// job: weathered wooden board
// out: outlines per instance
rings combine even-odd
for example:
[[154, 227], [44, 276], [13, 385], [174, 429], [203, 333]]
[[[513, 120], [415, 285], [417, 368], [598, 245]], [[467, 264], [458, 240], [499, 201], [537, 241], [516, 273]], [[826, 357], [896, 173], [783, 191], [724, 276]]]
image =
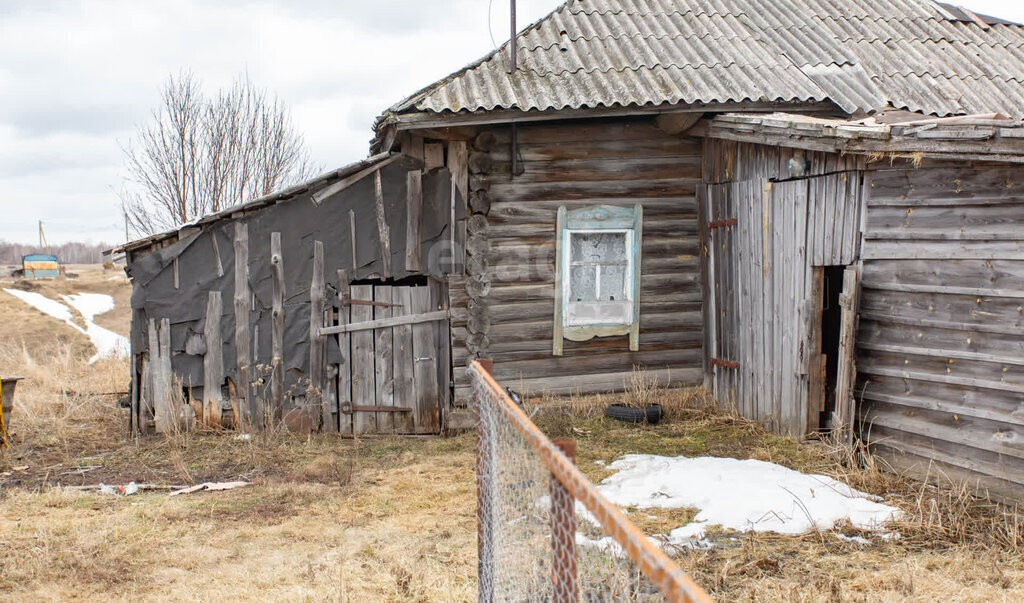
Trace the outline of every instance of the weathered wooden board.
[[[352, 353], [349, 333], [338, 333], [337, 338], [341, 359], [338, 370], [339, 429], [340, 433], [349, 434], [353, 433], [353, 417], [351, 413], [345, 412], [346, 407], [351, 406], [353, 393], [352, 381], [353, 373]], [[340, 304], [336, 322], [340, 325], [348, 324], [350, 318], [350, 304], [345, 303], [345, 300], [351, 299], [351, 295], [348, 272], [341, 268], [337, 272], [337, 288]]]
[[[376, 406], [376, 391], [374, 357], [374, 334], [372, 330], [355, 331], [350, 336], [352, 372], [352, 404], [363, 406]], [[375, 433], [377, 429], [376, 413], [360, 412], [353, 412], [353, 434]], [[372, 320], [374, 307], [367, 305], [352, 305], [350, 309], [351, 323]], [[353, 299], [373, 299], [373, 285], [353, 285], [350, 289]]]
[[1019, 168], [978, 165], [883, 169], [871, 173], [867, 211], [859, 330], [857, 338], [857, 394], [863, 401], [859, 416], [865, 425], [860, 434], [899, 467], [924, 473], [932, 465], [1003, 500], [1019, 500], [1024, 494], [1024, 375], [1024, 253], [1019, 234], [1024, 223], [1024, 191]]
[[[393, 398], [395, 405], [406, 407], [415, 407], [414, 394], [414, 360], [412, 340], [412, 324], [406, 324], [393, 327], [393, 377], [394, 381]], [[394, 316], [408, 315], [412, 313], [412, 292], [415, 288], [404, 286], [393, 287], [392, 302], [398, 305], [392, 309]], [[413, 413], [398, 413], [393, 420], [396, 433], [414, 433]]]
[[[415, 404], [413, 414], [414, 433], [436, 433], [440, 431], [439, 388], [437, 376], [437, 364], [439, 356], [438, 343], [435, 330], [432, 323], [417, 323], [412, 326], [412, 340]], [[429, 292], [427, 287], [418, 287], [412, 290], [413, 294], [410, 305], [413, 314], [430, 311]]]
[[[376, 402], [377, 406], [394, 406], [394, 343], [393, 326], [374, 330], [374, 359]], [[377, 433], [395, 433], [395, 424], [393, 413], [389, 412], [376, 413]], [[391, 304], [393, 300], [392, 287], [386, 286], [374, 286], [373, 301], [385, 304]], [[374, 320], [392, 318], [392, 308], [388, 306], [373, 306]]]

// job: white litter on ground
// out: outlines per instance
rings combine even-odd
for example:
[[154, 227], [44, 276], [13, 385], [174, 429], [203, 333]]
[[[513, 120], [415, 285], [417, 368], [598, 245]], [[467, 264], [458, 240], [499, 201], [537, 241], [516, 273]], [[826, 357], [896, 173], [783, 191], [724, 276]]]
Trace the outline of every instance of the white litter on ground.
[[610, 501], [620, 506], [677, 508], [690, 507], [700, 509], [692, 522], [670, 531], [666, 543], [677, 546], [700, 546], [706, 527], [717, 525], [730, 530], [773, 532], [784, 534], [799, 534], [813, 529], [828, 530], [844, 519], [859, 529], [880, 529], [884, 522], [899, 518], [899, 510], [830, 477], [803, 473], [770, 462], [711, 457], [695, 458], [632, 454], [612, 462], [608, 467], [618, 471], [602, 481], [598, 487]]
[[73, 321], [71, 309], [67, 305], [38, 293], [4, 288], [5, 291], [44, 313], [64, 322], [74, 329], [88, 336], [97, 349], [97, 354], [90, 358], [89, 363], [93, 363], [100, 358], [110, 356], [123, 357], [129, 354], [129, 343], [127, 338], [96, 324], [92, 321], [96, 315], [109, 311], [115, 307], [113, 297], [104, 294], [80, 293], [68, 296], [62, 295], [63, 299], [83, 316], [86, 326], [85, 330]]

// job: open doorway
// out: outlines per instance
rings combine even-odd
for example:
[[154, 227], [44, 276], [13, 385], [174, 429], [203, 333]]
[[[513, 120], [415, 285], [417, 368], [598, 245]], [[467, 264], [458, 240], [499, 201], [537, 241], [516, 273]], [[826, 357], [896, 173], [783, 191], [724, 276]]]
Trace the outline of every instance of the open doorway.
[[823, 430], [831, 428], [831, 423], [836, 401], [836, 389], [842, 321], [842, 312], [840, 298], [843, 288], [843, 277], [846, 266], [823, 266], [823, 272], [820, 331], [821, 335], [821, 345], [820, 349], [822, 366], [821, 385], [824, 389], [822, 402], [818, 419], [818, 427]]

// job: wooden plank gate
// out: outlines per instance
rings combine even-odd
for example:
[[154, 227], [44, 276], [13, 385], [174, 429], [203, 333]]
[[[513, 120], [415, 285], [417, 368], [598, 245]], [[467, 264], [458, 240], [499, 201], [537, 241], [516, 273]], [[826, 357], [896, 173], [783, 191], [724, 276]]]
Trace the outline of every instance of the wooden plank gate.
[[[761, 178], [707, 186], [701, 192], [705, 254], [708, 375], [717, 402], [777, 431], [798, 438], [819, 428], [819, 413], [824, 410], [825, 382], [821, 335], [823, 266], [851, 265], [858, 256], [860, 217], [860, 173], [845, 172], [776, 182]], [[847, 324], [844, 350], [848, 359], [853, 337]], [[848, 422], [850, 411], [844, 407], [842, 418]], [[843, 313], [847, 323], [851, 309]], [[849, 387], [849, 377], [844, 374], [844, 383]]]
[[[437, 434], [441, 428], [441, 408], [447, 406], [450, 390], [449, 328], [446, 291], [442, 282], [432, 279], [427, 284], [402, 286], [378, 284], [352, 285], [348, 291], [341, 291], [342, 309], [333, 320], [334, 324], [321, 330], [321, 334], [337, 337], [342, 359], [340, 364], [332, 367], [329, 386], [337, 391], [338, 406], [337, 425], [342, 434]], [[338, 283], [348, 283], [346, 276], [340, 273]]]

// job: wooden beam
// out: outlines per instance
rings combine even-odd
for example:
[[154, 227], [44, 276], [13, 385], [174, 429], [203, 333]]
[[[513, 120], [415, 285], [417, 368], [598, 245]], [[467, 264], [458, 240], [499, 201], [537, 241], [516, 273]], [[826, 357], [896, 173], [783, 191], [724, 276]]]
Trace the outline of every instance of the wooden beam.
[[284, 367], [283, 360], [285, 316], [285, 285], [281, 232], [271, 232], [271, 266], [273, 282], [272, 299], [272, 349], [270, 398], [271, 408], [267, 418], [271, 426], [278, 424], [283, 417], [284, 395]]
[[310, 339], [309, 369], [308, 373], [311, 387], [320, 400], [319, 420], [314, 420], [314, 427], [319, 426], [326, 430], [326, 425], [331, 419], [331, 412], [325, 394], [323, 351], [323, 314], [325, 303], [325, 290], [323, 269], [324, 265], [323, 245], [322, 241], [314, 241], [310, 293], [309, 335]]
[[318, 205], [331, 196], [335, 195], [366, 177], [371, 173], [375, 173], [399, 159], [401, 154], [394, 154], [355, 173], [313, 194], [311, 199]]
[[712, 103], [665, 107], [660, 105], [651, 107], [621, 107], [586, 109], [547, 110], [543, 111], [499, 110], [459, 113], [445, 113], [425, 112], [396, 114], [396, 126], [399, 131], [502, 123], [520, 123], [587, 118], [631, 116], [654, 116], [670, 113], [705, 112], [823, 112], [833, 114], [842, 113], [833, 102], [771, 102], [743, 101], [732, 103]]
[[223, 350], [221, 328], [222, 296], [220, 291], [209, 291], [204, 330], [204, 336], [206, 347], [203, 360], [204, 366], [204, 393], [203, 420], [207, 426], [216, 429], [221, 427], [221, 414], [222, 398], [221, 389], [223, 382]]
[[406, 236], [405, 269], [410, 272], [420, 272], [422, 268], [421, 253], [422, 199], [422, 172], [417, 170], [407, 172], [407, 221]]
[[386, 218], [380, 170], [377, 170], [374, 175], [375, 195], [375, 209], [378, 231], [380, 248], [381, 274], [383, 278], [391, 278], [391, 261], [390, 228]]
[[235, 394], [232, 401], [235, 411], [236, 423], [241, 430], [251, 429], [251, 414], [250, 344], [250, 293], [248, 275], [248, 232], [247, 225], [241, 222], [235, 222], [234, 255], [235, 281], [233, 302], [235, 323], [236, 374], [237, 380]]
[[349, 212], [350, 238], [352, 273], [353, 277], [355, 277], [358, 269], [357, 256], [356, 229], [355, 209], [350, 209]]
[[438, 310], [429, 312], [381, 319], [321, 328], [320, 335], [326, 335], [367, 330], [410, 324], [447, 320], [449, 316], [449, 310]]

